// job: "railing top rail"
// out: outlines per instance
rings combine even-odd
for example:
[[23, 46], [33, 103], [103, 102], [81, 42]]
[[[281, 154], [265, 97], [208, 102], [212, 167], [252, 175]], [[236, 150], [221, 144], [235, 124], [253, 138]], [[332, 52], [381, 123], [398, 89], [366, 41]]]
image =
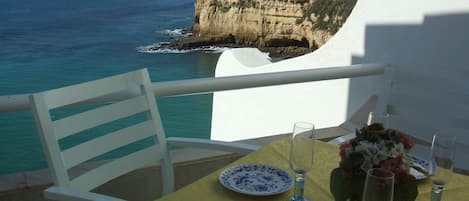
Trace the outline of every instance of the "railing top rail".
[[[383, 64], [358, 64], [349, 66], [302, 70], [268, 73], [245, 75], [211, 78], [204, 78], [183, 80], [158, 82], [153, 83], [154, 91], [157, 97], [177, 96], [208, 93], [219, 91], [260, 87], [297, 83], [326, 80], [357, 77], [364, 76], [378, 75], [383, 74], [387, 65]], [[26, 111], [30, 109], [28, 96], [31, 94], [18, 94], [10, 95], [0, 96], [0, 113]], [[114, 94], [97, 99], [90, 100], [83, 103], [84, 104], [111, 102], [129, 97], [137, 92], [128, 91], [123, 93]]]

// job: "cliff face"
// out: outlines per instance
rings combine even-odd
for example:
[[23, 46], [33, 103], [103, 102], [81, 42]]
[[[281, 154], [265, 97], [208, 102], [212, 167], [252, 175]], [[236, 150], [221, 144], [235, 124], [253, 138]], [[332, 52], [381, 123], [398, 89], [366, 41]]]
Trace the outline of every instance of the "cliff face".
[[277, 47], [294, 46], [315, 49], [325, 43], [340, 27], [343, 23], [355, 4], [356, 0], [197, 0], [195, 6], [195, 19], [194, 32], [199, 38], [233, 36], [236, 44], [240, 44], [261, 47]]

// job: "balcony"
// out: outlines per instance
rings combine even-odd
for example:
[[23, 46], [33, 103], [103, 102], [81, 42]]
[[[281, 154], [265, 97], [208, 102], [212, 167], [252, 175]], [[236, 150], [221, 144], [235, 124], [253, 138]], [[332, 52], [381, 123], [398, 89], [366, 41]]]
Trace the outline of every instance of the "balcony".
[[[308, 55], [275, 63], [259, 62], [250, 51], [228, 51], [220, 59], [216, 78], [163, 82], [154, 83], [156, 97], [177, 96], [215, 92], [216, 105], [221, 106], [214, 117], [215, 126], [226, 131], [212, 129], [212, 136], [227, 137], [233, 136], [231, 132], [248, 133], [255, 122], [240, 124], [239, 119], [224, 119], [230, 117], [240, 117], [223, 111], [223, 102], [231, 100], [229, 107], [239, 108], [236, 112], [255, 111], [250, 107], [239, 106], [239, 99], [252, 100], [268, 103], [269, 96], [261, 95], [276, 87], [288, 91], [294, 88], [326, 86], [339, 90], [334, 92], [340, 98], [330, 99], [335, 103], [328, 106], [328, 99], [322, 100], [321, 104], [311, 104], [315, 97], [328, 97], [329, 91], [311, 91], [308, 104], [312, 107], [301, 113], [301, 118], [316, 118], [318, 122], [329, 119], [320, 123], [319, 135], [327, 139], [352, 132], [354, 128], [364, 123], [368, 112], [375, 110], [389, 113], [393, 116], [391, 125], [412, 135], [416, 141], [424, 145], [430, 141], [430, 136], [438, 130], [451, 132], [458, 136], [458, 153], [455, 164], [459, 172], [466, 173], [469, 168], [465, 155], [469, 142], [468, 128], [469, 79], [467, 54], [469, 50], [467, 43], [468, 28], [462, 25], [468, 21], [469, 6], [465, 2], [441, 3], [360, 0], [343, 28], [322, 48]], [[188, 177], [178, 178], [178, 188], [240, 157], [232, 154], [187, 150], [173, 151], [176, 164], [176, 171], [191, 172]], [[41, 170], [33, 173], [28, 172], [2, 176], [0, 183], [6, 186], [0, 194], [0, 200], [36, 200], [49, 181], [46, 170]], [[271, 122], [276, 128], [272, 130], [262, 130], [267, 125], [257, 127], [251, 134], [264, 133], [260, 136], [248, 135], [238, 139], [246, 139], [248, 143], [262, 144], [287, 132], [295, 116], [284, 114], [279, 110], [275, 113], [258, 112], [264, 115], [278, 117], [278, 122]], [[27, 94], [0, 96], [0, 113], [29, 111]], [[118, 180], [96, 191], [115, 193], [123, 189], [131, 190], [124, 184], [129, 180], [138, 180], [149, 175], [159, 167], [155, 166], [135, 172], [128, 177]], [[82, 104], [93, 104], [117, 100], [133, 92], [129, 92]], [[239, 130], [227, 129], [227, 123], [237, 126]], [[142, 194], [142, 200], [159, 193], [151, 194]], [[315, 114], [318, 108], [326, 111]], [[152, 181], [159, 181], [159, 178], [148, 178]], [[267, 137], [266, 132], [277, 136]], [[281, 102], [271, 107], [282, 106]], [[248, 141], [249, 136], [257, 138]], [[376, 62], [387, 64], [368, 64]]]

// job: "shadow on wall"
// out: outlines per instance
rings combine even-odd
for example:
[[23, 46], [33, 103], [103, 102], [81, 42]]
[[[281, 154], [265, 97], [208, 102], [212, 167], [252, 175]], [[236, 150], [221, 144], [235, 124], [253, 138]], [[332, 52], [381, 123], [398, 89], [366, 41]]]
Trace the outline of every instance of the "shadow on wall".
[[[469, 144], [469, 25], [469, 13], [425, 16], [423, 23], [414, 25], [371, 25], [366, 27], [365, 38], [365, 56], [352, 56], [352, 64], [376, 62], [390, 64], [394, 70], [393, 83], [389, 100], [391, 117], [390, 126], [404, 131], [419, 138], [430, 141], [432, 135], [436, 132], [447, 135], [456, 135], [461, 144]], [[363, 93], [363, 85], [370, 85], [370, 79], [351, 79], [349, 91], [352, 95], [349, 101], [349, 107], [357, 103]], [[376, 79], [372, 81], [375, 86], [381, 81]]]

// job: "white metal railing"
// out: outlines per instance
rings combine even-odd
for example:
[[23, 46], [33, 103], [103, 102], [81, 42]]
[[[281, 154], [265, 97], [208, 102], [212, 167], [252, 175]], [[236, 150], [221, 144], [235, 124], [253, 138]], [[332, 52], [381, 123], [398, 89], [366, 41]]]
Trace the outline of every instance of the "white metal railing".
[[[218, 91], [240, 89], [268, 86], [297, 83], [306, 82], [347, 78], [384, 74], [387, 65], [383, 64], [360, 64], [348, 66], [314, 69], [269, 73], [212, 78], [204, 78], [173, 81], [157, 82], [153, 83], [154, 90], [156, 97], [180, 96], [185, 95], [209, 93]], [[16, 95], [10, 95], [0, 96], [0, 113], [17, 112], [30, 110], [29, 100], [28, 98], [30, 94], [18, 94]], [[130, 91], [114, 94], [97, 99], [89, 100], [81, 104], [86, 104], [112, 102], [126, 98], [136, 93], [136, 88], [135, 91]]]

